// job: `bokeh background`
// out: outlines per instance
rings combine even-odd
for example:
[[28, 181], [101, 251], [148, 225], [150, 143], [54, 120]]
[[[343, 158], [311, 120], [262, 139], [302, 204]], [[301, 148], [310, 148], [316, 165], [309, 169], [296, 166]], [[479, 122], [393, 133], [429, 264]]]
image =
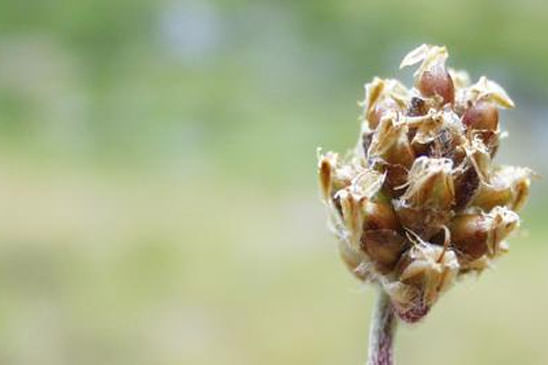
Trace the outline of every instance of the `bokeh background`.
[[[519, 108], [503, 113], [503, 127], [510, 132], [497, 160], [531, 167], [547, 176], [548, 8], [546, 1], [401, 1], [331, 0], [211, 1], [129, 0], [1, 1], [0, 7], [0, 364], [359, 364], [365, 359], [369, 318], [374, 292], [356, 282], [339, 261], [335, 243], [325, 226], [325, 214], [317, 196], [315, 147], [343, 151], [354, 143], [359, 126], [357, 101], [363, 97], [363, 84], [376, 75], [410, 79], [410, 71], [396, 70], [402, 55], [422, 42], [447, 44], [452, 55], [450, 65], [468, 69], [475, 80], [483, 73], [503, 84]], [[548, 364], [548, 314], [547, 182], [536, 180], [520, 233], [512, 240], [512, 252], [478, 280], [470, 278], [451, 290], [421, 325], [400, 327], [396, 354], [400, 364]]]

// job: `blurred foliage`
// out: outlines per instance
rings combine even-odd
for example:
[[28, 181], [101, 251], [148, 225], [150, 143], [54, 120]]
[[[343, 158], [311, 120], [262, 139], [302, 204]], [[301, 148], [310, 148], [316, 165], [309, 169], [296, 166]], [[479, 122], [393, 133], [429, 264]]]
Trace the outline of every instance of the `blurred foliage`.
[[[333, 239], [328, 235], [315, 187], [315, 149], [318, 145], [341, 151], [354, 143], [363, 84], [377, 74], [410, 80], [409, 72], [396, 71], [401, 56], [420, 42], [443, 43], [450, 48], [452, 65], [469, 69], [474, 79], [484, 73], [504, 85], [518, 104], [518, 110], [504, 113], [504, 125], [512, 134], [503, 147], [500, 160], [533, 167], [547, 173], [546, 137], [547, 58], [548, 4], [542, 1], [397, 1], [316, 0], [252, 2], [244, 0], [220, 1], [35, 1], [0, 2], [0, 196], [2, 203], [0, 226], [0, 364], [78, 364], [357, 363], [365, 358], [366, 332], [371, 301], [339, 264]], [[451, 292], [423, 326], [403, 329], [397, 353], [401, 363], [446, 364], [545, 364], [548, 360], [543, 334], [548, 324], [543, 312], [548, 303], [544, 246], [545, 182], [537, 182], [521, 236], [514, 238], [513, 253], [501, 260], [500, 269]]]

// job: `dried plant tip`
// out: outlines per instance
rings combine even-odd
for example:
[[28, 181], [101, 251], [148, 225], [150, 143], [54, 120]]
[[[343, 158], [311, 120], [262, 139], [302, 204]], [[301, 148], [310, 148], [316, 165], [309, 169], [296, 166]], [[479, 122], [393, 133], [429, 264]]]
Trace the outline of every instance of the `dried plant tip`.
[[333, 171], [336, 164], [336, 155], [332, 153], [328, 153], [328, 154], [320, 156], [318, 166], [318, 173], [320, 188], [324, 201], [328, 201], [331, 196], [332, 181], [333, 175]]

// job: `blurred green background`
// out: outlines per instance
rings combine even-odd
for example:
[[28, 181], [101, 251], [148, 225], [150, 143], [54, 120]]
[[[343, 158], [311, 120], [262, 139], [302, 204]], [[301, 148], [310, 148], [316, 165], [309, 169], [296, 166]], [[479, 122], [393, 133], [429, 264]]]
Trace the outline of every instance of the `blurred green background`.
[[[334, 238], [328, 232], [316, 187], [316, 146], [342, 151], [354, 144], [359, 126], [357, 101], [363, 97], [363, 84], [377, 74], [410, 80], [410, 73], [396, 70], [404, 53], [423, 42], [446, 44], [452, 54], [450, 65], [469, 70], [474, 80], [484, 74], [502, 83], [519, 107], [503, 114], [503, 127], [511, 133], [497, 160], [531, 167], [545, 177], [548, 170], [546, 102], [548, 95], [548, 3], [541, 1], [401, 1], [331, 0], [267, 1], [136, 1], [122, 0], [40, 1], [1, 1], [0, 7], [0, 364], [359, 364], [365, 359], [369, 318], [374, 292], [355, 281], [339, 261]], [[548, 299], [547, 182], [536, 180], [520, 233], [512, 240], [512, 252], [478, 280], [469, 278], [449, 292], [421, 325], [399, 329], [396, 354], [400, 364], [547, 364]]]

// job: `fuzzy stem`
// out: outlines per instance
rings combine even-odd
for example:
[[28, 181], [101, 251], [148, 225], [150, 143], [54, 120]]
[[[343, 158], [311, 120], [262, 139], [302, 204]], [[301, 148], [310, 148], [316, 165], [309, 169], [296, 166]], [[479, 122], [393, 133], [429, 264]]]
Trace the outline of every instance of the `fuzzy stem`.
[[379, 291], [373, 314], [370, 330], [369, 345], [368, 365], [393, 365], [393, 345], [397, 322], [391, 302], [389, 297], [381, 287]]

